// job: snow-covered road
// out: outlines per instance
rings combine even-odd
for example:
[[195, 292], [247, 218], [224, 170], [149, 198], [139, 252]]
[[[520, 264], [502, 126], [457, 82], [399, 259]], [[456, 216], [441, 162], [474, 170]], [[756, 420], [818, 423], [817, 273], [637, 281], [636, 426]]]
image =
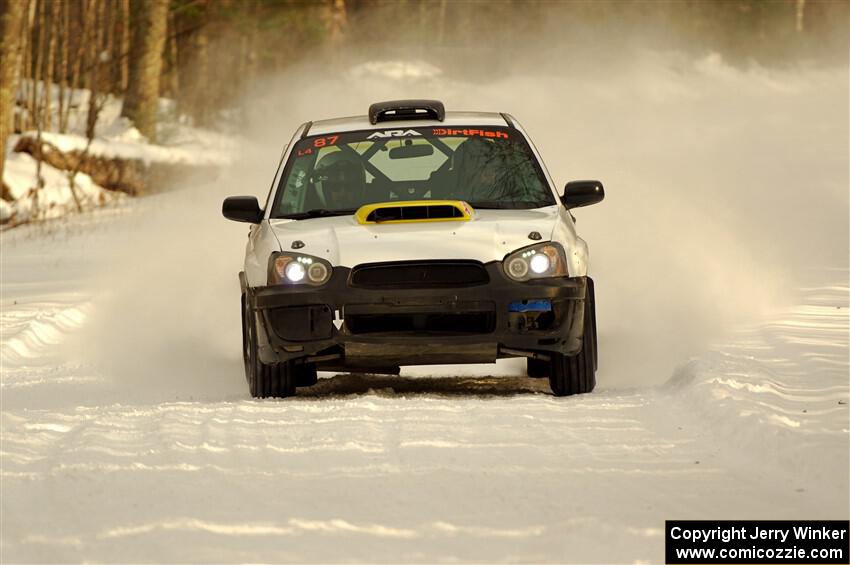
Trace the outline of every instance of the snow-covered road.
[[[199, 375], [170, 372], [143, 356], [129, 361], [146, 367], [147, 379], [120, 376], [95, 356], [86, 327], [104, 313], [85, 275], [99, 259], [91, 250], [115, 236], [103, 223], [78, 220], [45, 235], [27, 227], [3, 234], [2, 391], [2, 548], [3, 562], [417, 561], [628, 562], [661, 560], [665, 518], [842, 518], [848, 515], [848, 289], [845, 283], [802, 289], [798, 306], [783, 311], [683, 364], [666, 385], [612, 389], [603, 381], [592, 395], [557, 399], [548, 394], [546, 383], [521, 377], [521, 364], [409, 371], [399, 378], [358, 375], [326, 375], [319, 385], [285, 401], [250, 401], [245, 389], [236, 345]], [[122, 333], [123, 319], [111, 319], [113, 331]], [[847, 281], [846, 271], [834, 271], [834, 280]]]
[[[731, 66], [717, 56], [635, 50], [618, 63], [577, 53], [531, 72], [522, 56], [523, 70], [480, 85], [466, 76], [410, 79], [374, 75], [338, 77], [324, 69], [298, 68], [268, 80], [265, 98], [251, 103], [242, 135], [253, 141], [214, 184], [188, 183], [176, 190], [57, 222], [0, 232], [0, 363], [0, 562], [498, 562], [661, 562], [664, 519], [846, 519], [850, 513], [850, 273], [848, 269], [848, 66], [766, 69], [755, 64]], [[404, 368], [401, 378], [325, 374], [318, 385], [282, 402], [249, 400], [241, 366], [237, 272], [247, 229], [219, 216], [224, 195], [252, 193], [264, 199], [283, 141], [301, 120], [363, 113], [370, 102], [438, 94], [450, 109], [513, 111], [527, 127], [559, 183], [576, 178], [602, 178], [610, 195], [601, 206], [577, 211], [579, 232], [590, 243], [600, 325], [600, 383], [594, 394], [555, 399], [544, 383], [522, 377], [522, 362], [462, 367]]]

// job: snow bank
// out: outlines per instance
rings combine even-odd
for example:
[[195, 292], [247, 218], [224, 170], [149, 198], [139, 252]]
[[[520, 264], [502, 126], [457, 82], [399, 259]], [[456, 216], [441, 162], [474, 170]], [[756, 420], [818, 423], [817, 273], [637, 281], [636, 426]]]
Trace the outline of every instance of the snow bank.
[[[43, 219], [51, 219], [61, 217], [79, 209], [84, 210], [117, 202], [126, 196], [105, 189], [94, 183], [88, 175], [79, 172], [74, 178], [74, 188], [76, 195], [72, 193], [69, 175], [45, 163], [41, 164], [41, 175], [43, 186], [36, 190], [37, 161], [27, 154], [19, 153], [9, 153], [6, 160], [3, 180], [8, 189], [9, 201], [3, 199], [0, 208], [0, 223], [7, 225], [15, 225], [26, 222], [36, 217]], [[9, 141], [13, 144], [16, 136], [12, 136]]]
[[[159, 163], [205, 165], [224, 166], [234, 158], [236, 147], [232, 139], [209, 132], [198, 131], [189, 136], [185, 128], [181, 128], [186, 135], [179, 144], [171, 145], [151, 144], [132, 126], [113, 136], [99, 137], [93, 140], [89, 148], [89, 154], [102, 157], [140, 160], [147, 164], [154, 162]], [[78, 135], [46, 132], [41, 135], [45, 141], [55, 146], [63, 152], [82, 151], [86, 148], [87, 138]], [[33, 137], [35, 132], [27, 132]]]
[[[99, 115], [95, 130], [95, 139], [89, 151], [93, 155], [131, 159], [139, 159], [147, 163], [155, 162], [226, 165], [232, 161], [237, 144], [233, 137], [187, 124], [178, 116], [175, 101], [167, 99], [159, 99], [157, 135], [158, 143], [152, 144], [134, 127], [131, 121], [121, 116], [122, 98], [107, 94]], [[84, 149], [86, 144], [85, 133], [90, 91], [83, 89], [73, 89], [69, 103], [71, 108], [68, 121], [68, 130], [66, 134], [49, 131], [43, 133], [44, 138], [64, 151]], [[59, 85], [52, 84], [51, 89], [51, 123], [55, 131], [59, 120], [58, 111]], [[21, 85], [19, 96], [23, 94], [28, 85]], [[37, 82], [37, 88], [41, 91], [43, 83]], [[33, 136], [35, 132], [23, 132]]]
[[[107, 96], [96, 127], [95, 138], [90, 145], [84, 134], [89, 95], [89, 91], [76, 89], [71, 92], [68, 133], [62, 134], [50, 131], [42, 132], [42, 139], [64, 153], [88, 150], [89, 155], [108, 159], [137, 160], [147, 166], [153, 165], [190, 166], [202, 168], [216, 168], [229, 165], [238, 153], [238, 144], [234, 137], [183, 124], [176, 116], [173, 101], [161, 99], [159, 111], [161, 120], [158, 126], [159, 143], [152, 144], [125, 118], [120, 115], [122, 100], [111, 95]], [[57, 218], [77, 209], [109, 204], [119, 197], [114, 192], [94, 183], [89, 175], [80, 174], [75, 177], [80, 203], [79, 208], [69, 188], [67, 173], [42, 163], [43, 188], [36, 192], [35, 162], [31, 157], [11, 152], [20, 136], [11, 136], [7, 143], [7, 158], [3, 181], [10, 190], [0, 206], [0, 224], [15, 225], [34, 219], [37, 213], [39, 219]], [[58, 124], [58, 85], [51, 85], [52, 123], [54, 127]], [[35, 139], [38, 132], [28, 131], [20, 135]], [[21, 95], [29, 85], [21, 85]], [[42, 84], [38, 83], [37, 88], [41, 90]]]

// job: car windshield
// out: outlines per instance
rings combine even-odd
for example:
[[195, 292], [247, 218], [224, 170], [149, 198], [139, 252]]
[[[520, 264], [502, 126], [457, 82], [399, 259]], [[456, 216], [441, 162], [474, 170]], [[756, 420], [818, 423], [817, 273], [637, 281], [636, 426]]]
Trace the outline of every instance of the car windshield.
[[298, 141], [292, 151], [276, 193], [271, 217], [299, 219], [351, 213], [364, 204], [412, 200], [464, 200], [474, 208], [507, 209], [527, 209], [556, 204], [536, 159], [523, 136], [513, 129], [502, 127], [461, 126], [374, 130], [306, 137]]

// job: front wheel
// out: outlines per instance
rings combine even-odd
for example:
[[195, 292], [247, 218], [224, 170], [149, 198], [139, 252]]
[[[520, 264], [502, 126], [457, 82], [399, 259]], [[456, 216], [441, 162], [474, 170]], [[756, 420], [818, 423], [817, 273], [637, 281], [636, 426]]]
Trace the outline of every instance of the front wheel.
[[588, 277], [584, 311], [584, 328], [581, 351], [577, 355], [569, 356], [552, 353], [549, 370], [549, 376], [550, 388], [555, 396], [565, 396], [591, 392], [596, 385], [595, 373], [597, 365], [595, 305], [595, 295], [593, 281]]
[[258, 398], [276, 397], [280, 398], [295, 395], [295, 371], [291, 362], [268, 364], [261, 362], [258, 355], [258, 333], [256, 315], [249, 307], [245, 296], [243, 294], [242, 302], [243, 359], [245, 366], [245, 372], [251, 397]]

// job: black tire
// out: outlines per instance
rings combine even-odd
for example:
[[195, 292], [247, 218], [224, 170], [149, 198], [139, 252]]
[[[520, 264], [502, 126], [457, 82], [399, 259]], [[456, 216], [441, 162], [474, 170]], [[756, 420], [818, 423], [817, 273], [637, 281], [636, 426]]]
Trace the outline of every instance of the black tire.
[[530, 358], [527, 358], [527, 375], [531, 378], [547, 378], [550, 374], [550, 367], [551, 365], [549, 361]]
[[558, 354], [552, 354], [549, 378], [551, 390], [555, 396], [566, 396], [591, 392], [595, 387], [596, 382], [595, 375], [597, 364], [595, 311], [595, 295], [593, 281], [588, 278], [588, 282], [584, 307], [584, 329], [581, 352], [573, 356], [569, 356]]
[[598, 352], [597, 329], [596, 311], [595, 302], [595, 285], [593, 280], [589, 277], [587, 278], [589, 302], [591, 311], [590, 316], [592, 331], [592, 341], [593, 363], [594, 373], [598, 368]]
[[264, 398], [273, 397], [280, 398], [295, 395], [295, 371], [292, 363], [265, 364], [259, 360], [256, 316], [248, 306], [244, 294], [242, 300], [243, 342], [243, 355], [246, 378], [251, 396], [255, 398]]
[[296, 387], [308, 387], [317, 384], [318, 379], [317, 374], [317, 370], [315, 364], [301, 364], [295, 366], [294, 372], [295, 384]]

